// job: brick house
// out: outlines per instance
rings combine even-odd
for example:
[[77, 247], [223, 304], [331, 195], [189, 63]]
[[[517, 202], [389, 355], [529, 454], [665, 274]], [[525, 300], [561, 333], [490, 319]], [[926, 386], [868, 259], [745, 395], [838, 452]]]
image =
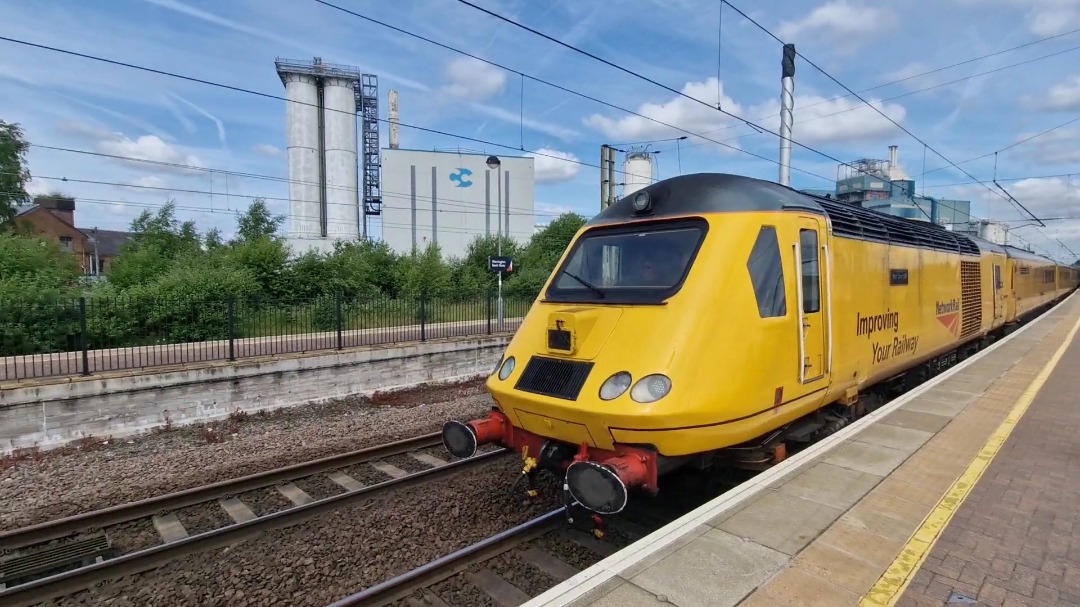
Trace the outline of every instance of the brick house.
[[17, 226], [43, 236], [57, 243], [61, 251], [67, 252], [76, 256], [83, 275], [96, 276], [104, 273], [118, 254], [122, 245], [130, 236], [129, 232], [76, 227], [74, 218], [75, 200], [69, 197], [48, 195], [35, 197], [33, 203], [17, 207], [14, 222]]

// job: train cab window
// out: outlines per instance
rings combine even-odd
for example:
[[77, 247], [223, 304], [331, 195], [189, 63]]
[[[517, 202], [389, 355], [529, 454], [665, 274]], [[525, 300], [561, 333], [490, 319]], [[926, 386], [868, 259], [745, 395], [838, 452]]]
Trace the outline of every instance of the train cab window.
[[756, 297], [759, 313], [762, 318], [787, 316], [786, 299], [782, 260], [776, 231], [773, 226], [763, 226], [750, 253], [747, 266]]
[[561, 266], [546, 293], [546, 298], [551, 301], [599, 302], [608, 303], [659, 303], [679, 291], [691, 267], [709, 226], [701, 219], [658, 222], [647, 225], [634, 225], [593, 228], [575, 241], [565, 263]]
[[818, 251], [818, 236], [816, 230], [802, 229], [800, 235], [801, 278], [802, 282], [803, 312], [811, 313], [820, 311], [820, 286], [819, 281], [820, 277]]

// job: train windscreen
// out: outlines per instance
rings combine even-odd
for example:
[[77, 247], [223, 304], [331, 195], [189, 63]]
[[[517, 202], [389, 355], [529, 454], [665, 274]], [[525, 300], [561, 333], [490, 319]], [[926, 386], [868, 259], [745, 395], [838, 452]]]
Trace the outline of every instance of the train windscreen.
[[705, 223], [680, 221], [632, 229], [625, 227], [596, 229], [585, 234], [576, 244], [547, 291], [547, 299], [562, 301], [598, 301], [611, 299], [644, 303], [657, 302], [672, 295], [681, 285], [705, 233]]

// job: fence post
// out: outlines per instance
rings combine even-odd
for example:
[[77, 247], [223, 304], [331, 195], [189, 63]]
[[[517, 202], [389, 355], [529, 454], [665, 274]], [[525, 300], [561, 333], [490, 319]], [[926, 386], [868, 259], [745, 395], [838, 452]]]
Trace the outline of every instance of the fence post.
[[228, 299], [227, 308], [228, 337], [229, 343], [229, 352], [228, 361], [236, 361], [235, 352], [235, 297], [230, 295]]
[[343, 347], [343, 320], [342, 299], [340, 291], [335, 291], [335, 317], [337, 342], [336, 349], [340, 351]]
[[80, 328], [80, 344], [82, 363], [82, 375], [86, 376], [90, 375], [88, 349], [87, 322], [86, 301], [85, 297], [79, 297], [79, 304]]
[[420, 341], [426, 341], [426, 294], [424, 290], [421, 290], [420, 295], [420, 324], [421, 334]]
[[490, 287], [485, 291], [486, 297], [486, 331], [487, 335], [492, 335], [492, 295]]

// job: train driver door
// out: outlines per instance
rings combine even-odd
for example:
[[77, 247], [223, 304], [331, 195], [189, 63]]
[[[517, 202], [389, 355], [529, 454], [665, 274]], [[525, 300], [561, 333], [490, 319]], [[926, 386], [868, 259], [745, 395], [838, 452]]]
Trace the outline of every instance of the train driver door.
[[819, 218], [799, 217], [798, 241], [791, 246], [795, 257], [797, 294], [798, 298], [799, 350], [798, 376], [801, 384], [807, 386], [823, 379], [831, 363], [831, 328], [828, 296], [831, 289], [827, 288], [832, 279], [829, 273], [828, 248], [825, 242], [825, 231]]

